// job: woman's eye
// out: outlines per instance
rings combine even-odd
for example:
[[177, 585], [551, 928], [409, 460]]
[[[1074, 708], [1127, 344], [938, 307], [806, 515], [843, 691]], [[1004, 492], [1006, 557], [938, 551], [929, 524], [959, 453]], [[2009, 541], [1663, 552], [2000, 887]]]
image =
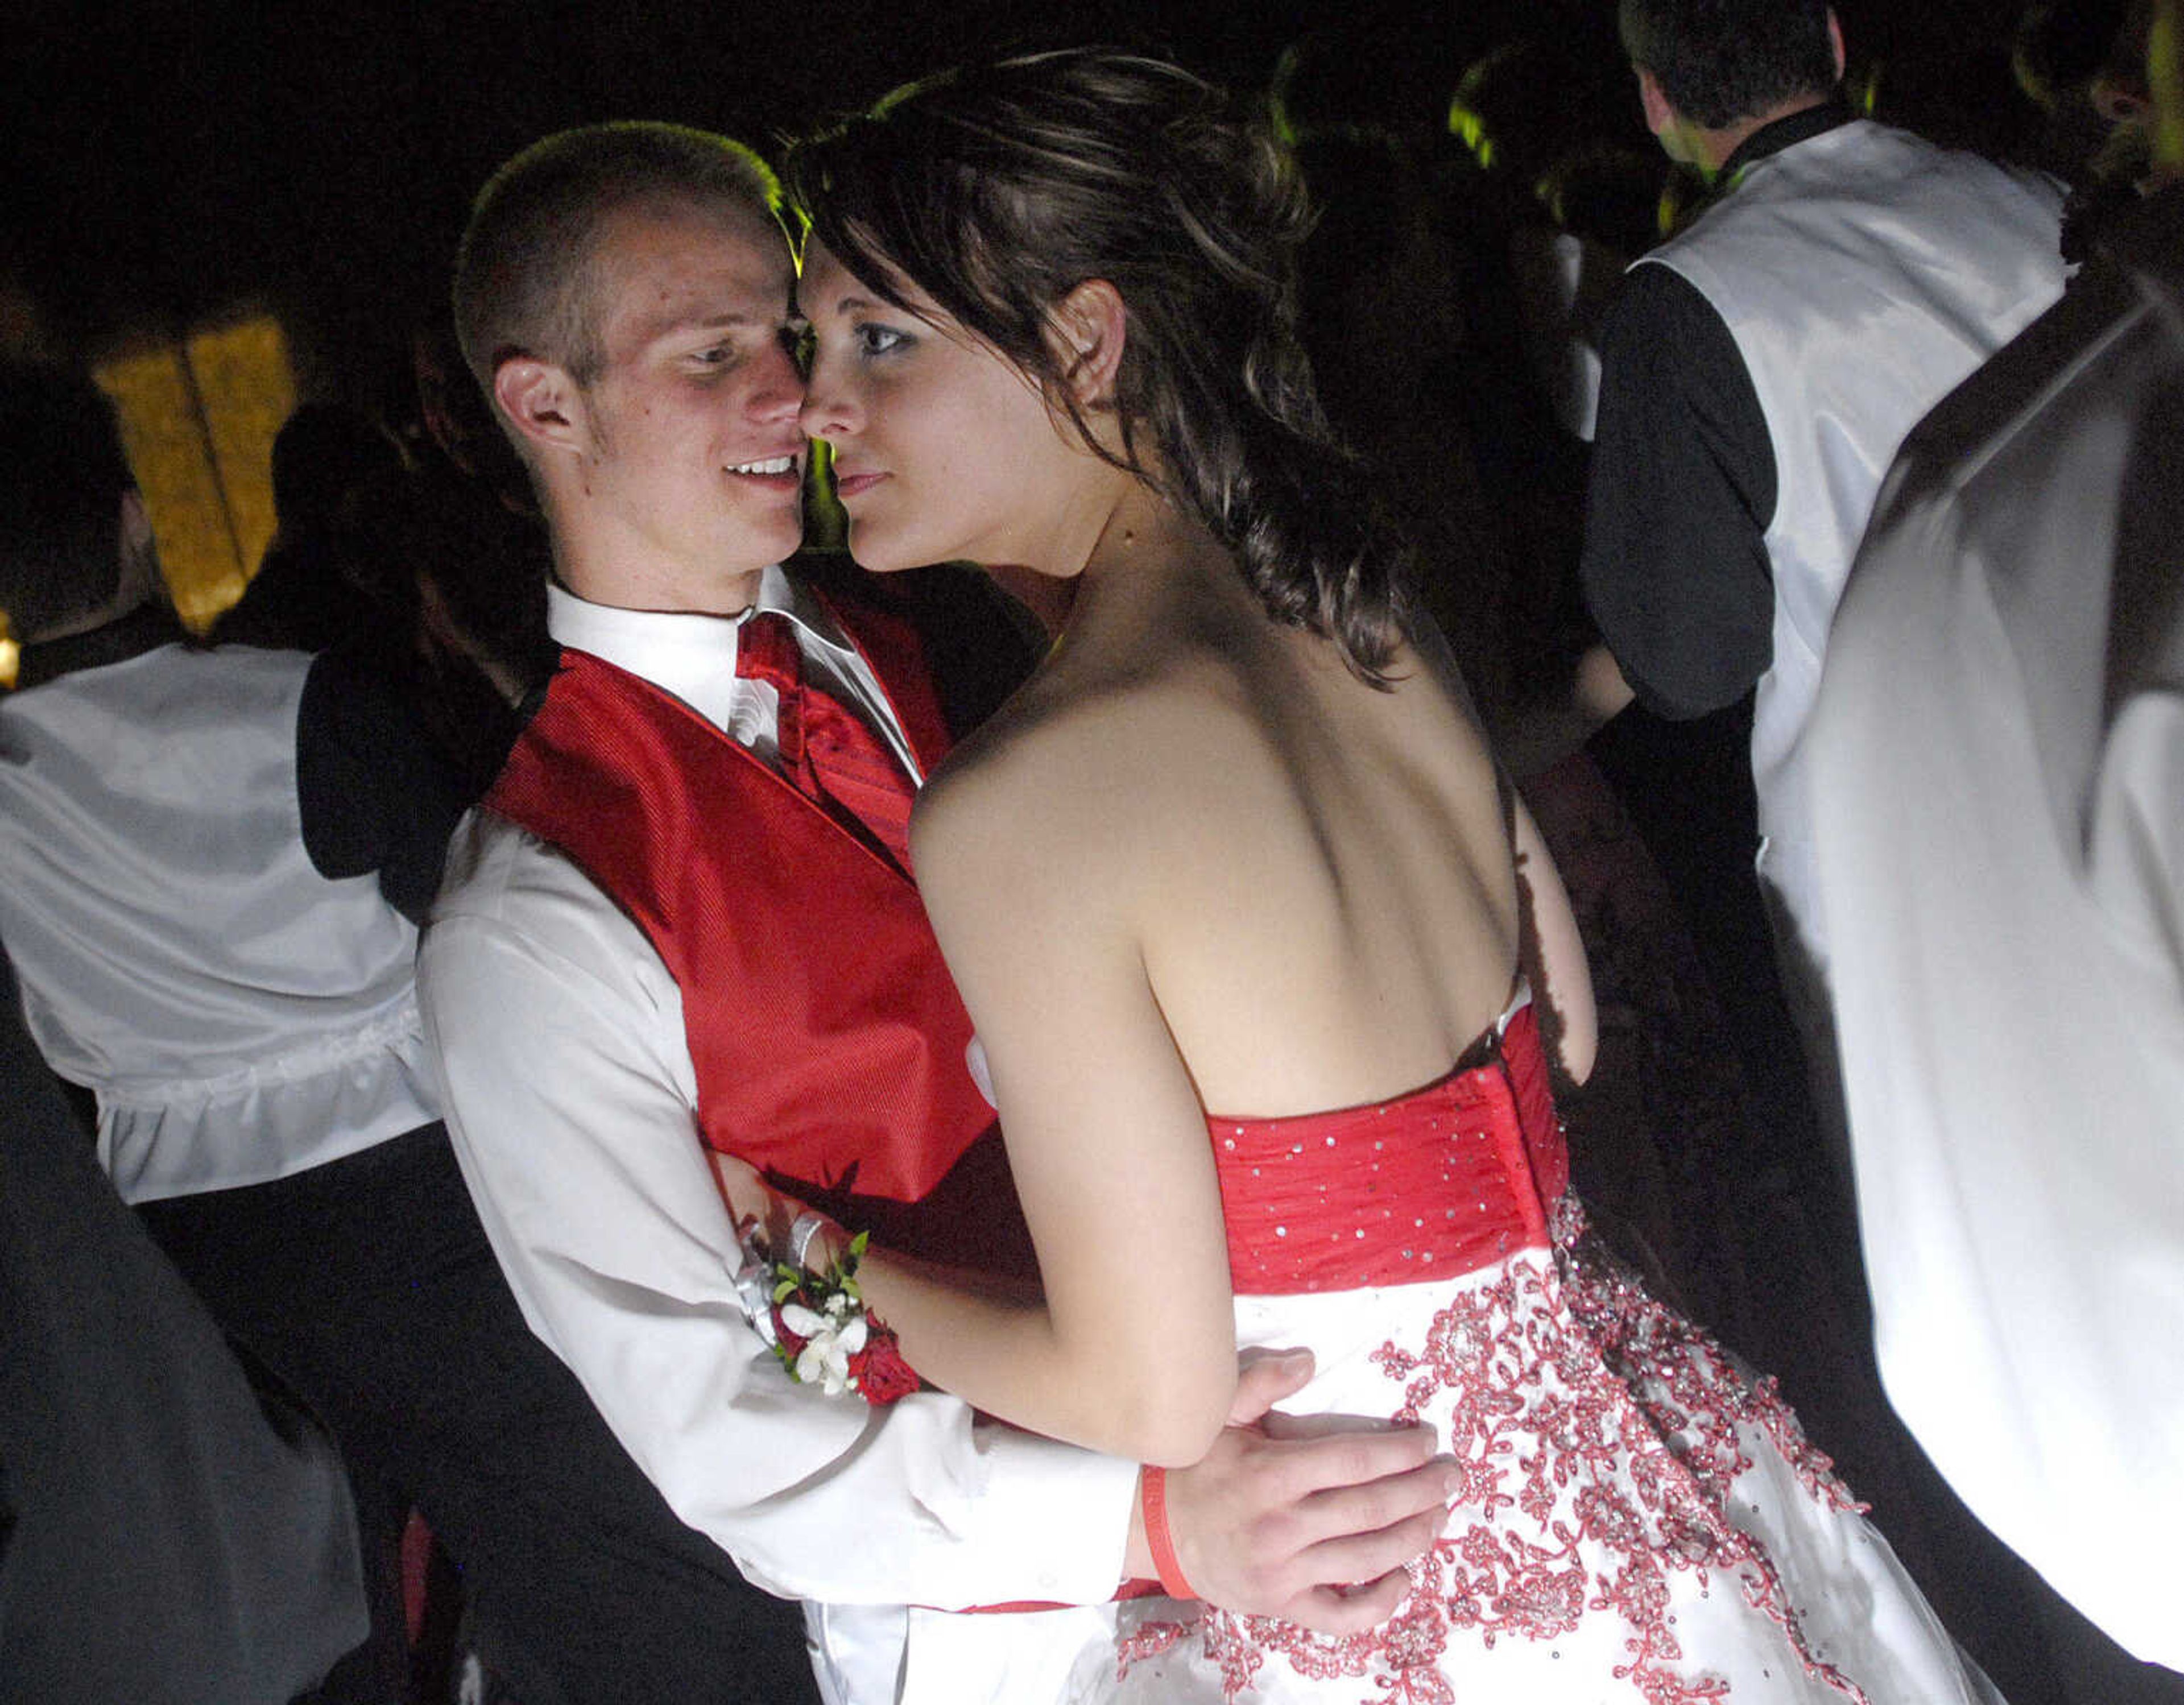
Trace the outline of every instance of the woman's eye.
[[907, 343], [909, 340], [907, 334], [892, 328], [877, 325], [858, 326], [855, 335], [860, 353], [868, 356], [885, 354]]

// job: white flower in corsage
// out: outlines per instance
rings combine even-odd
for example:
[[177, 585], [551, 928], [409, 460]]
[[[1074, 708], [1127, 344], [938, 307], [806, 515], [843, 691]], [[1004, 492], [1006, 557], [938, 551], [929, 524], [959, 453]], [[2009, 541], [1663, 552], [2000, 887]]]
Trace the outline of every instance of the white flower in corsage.
[[862, 1312], [849, 1313], [849, 1297], [839, 1291], [827, 1298], [820, 1312], [794, 1301], [783, 1301], [778, 1313], [783, 1328], [805, 1342], [794, 1360], [794, 1376], [800, 1383], [819, 1383], [827, 1396], [838, 1396], [850, 1388], [850, 1358], [863, 1350], [868, 1334], [868, 1316]]
[[919, 1390], [919, 1377], [901, 1356], [895, 1333], [868, 1312], [856, 1280], [857, 1267], [869, 1240], [862, 1232], [850, 1241], [847, 1253], [820, 1272], [812, 1272], [793, 1262], [772, 1261], [772, 1324], [774, 1351], [797, 1382], [818, 1385], [829, 1397], [854, 1390], [878, 1407]]

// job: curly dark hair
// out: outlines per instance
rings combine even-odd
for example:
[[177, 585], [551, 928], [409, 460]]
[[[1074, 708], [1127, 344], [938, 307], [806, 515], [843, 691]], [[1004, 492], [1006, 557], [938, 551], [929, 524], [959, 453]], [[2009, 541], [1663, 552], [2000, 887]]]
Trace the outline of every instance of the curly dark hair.
[[[896, 91], [870, 112], [791, 149], [783, 171], [789, 194], [817, 237], [865, 287], [906, 312], [912, 287], [1039, 384], [1094, 451], [1198, 515], [1228, 547], [1271, 617], [1333, 638], [1356, 673], [1379, 685], [1408, 616], [1407, 564], [1376, 518], [1366, 466], [1330, 432], [1296, 332], [1295, 256], [1312, 218], [1294, 164], [1268, 130], [1240, 116], [1227, 94], [1174, 64], [1110, 48], [1079, 48], [975, 65]], [[1077, 286], [1095, 278], [1112, 283], [1126, 306], [1128, 330], [1113, 400], [1120, 453], [1102, 449], [1064, 381], [1063, 363], [1048, 337], [1051, 313]]]

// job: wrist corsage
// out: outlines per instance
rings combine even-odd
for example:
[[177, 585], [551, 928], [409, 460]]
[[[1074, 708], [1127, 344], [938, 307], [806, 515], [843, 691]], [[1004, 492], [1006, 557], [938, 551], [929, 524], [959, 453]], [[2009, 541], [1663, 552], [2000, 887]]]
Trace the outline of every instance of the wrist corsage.
[[887, 1405], [920, 1389], [920, 1378], [900, 1355], [896, 1334], [868, 1310], [857, 1284], [856, 1271], [869, 1240], [861, 1232], [850, 1241], [847, 1251], [823, 1269], [814, 1273], [795, 1260], [772, 1262], [771, 1316], [776, 1354], [796, 1381], [819, 1384], [828, 1396], [855, 1390], [874, 1407]]

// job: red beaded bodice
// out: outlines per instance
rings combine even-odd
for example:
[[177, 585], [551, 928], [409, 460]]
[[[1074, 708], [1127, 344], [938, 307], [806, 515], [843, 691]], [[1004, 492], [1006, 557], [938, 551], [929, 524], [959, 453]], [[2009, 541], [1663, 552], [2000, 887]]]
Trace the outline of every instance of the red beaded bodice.
[[1323, 1113], [1257, 1119], [1208, 1118], [1225, 1211], [1233, 1284], [1238, 1295], [1282, 1295], [1415, 1283], [1451, 1277], [1494, 1263], [1518, 1247], [1547, 1245], [1547, 1212], [1568, 1187], [1568, 1153], [1553, 1104], [1534, 1008], [1526, 1003], [1510, 1017], [1490, 1060], [1389, 1101]]

